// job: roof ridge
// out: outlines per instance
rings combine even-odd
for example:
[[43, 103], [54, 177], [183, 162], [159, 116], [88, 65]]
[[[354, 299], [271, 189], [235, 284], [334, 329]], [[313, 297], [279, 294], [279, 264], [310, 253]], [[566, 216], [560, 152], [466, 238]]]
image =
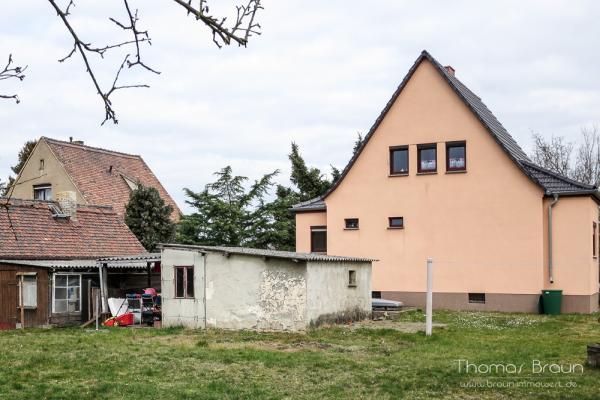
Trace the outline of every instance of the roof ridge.
[[65, 146], [70, 147], [97, 152], [126, 157], [133, 158], [137, 158], [142, 159], [141, 155], [126, 153], [87, 145], [64, 141], [43, 136], [41, 138], [48, 142], [61, 146]]
[[542, 172], [550, 175], [565, 182], [592, 190], [598, 188], [592, 185], [577, 181], [568, 177], [551, 170], [543, 167], [531, 161], [525, 160], [521, 160], [520, 162], [538, 170]]

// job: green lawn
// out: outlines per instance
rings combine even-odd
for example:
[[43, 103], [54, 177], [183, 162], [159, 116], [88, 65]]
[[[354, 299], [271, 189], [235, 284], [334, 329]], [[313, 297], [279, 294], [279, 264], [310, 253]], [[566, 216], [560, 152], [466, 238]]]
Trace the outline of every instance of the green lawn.
[[[493, 399], [551, 398], [560, 399], [600, 399], [600, 371], [587, 368], [571, 373], [534, 373], [531, 363], [538, 359], [543, 364], [585, 364], [587, 343], [600, 342], [600, 326], [597, 315], [583, 316], [566, 315], [555, 317], [515, 314], [436, 312], [433, 321], [449, 324], [446, 329], [437, 329], [429, 339], [421, 333], [404, 333], [391, 329], [351, 329], [347, 327], [321, 328], [302, 334], [210, 331], [134, 329], [116, 328], [97, 333], [78, 329], [61, 329], [0, 332], [0, 398], [15, 399], [69, 398], [84, 399], [127, 399], [316, 398], [320, 399], [373, 398], [380, 399], [393, 398], [426, 399], [438, 398]], [[460, 372], [458, 359], [466, 360], [484, 371], [488, 364], [502, 364], [509, 370], [489, 373], [470, 373]], [[421, 312], [410, 312], [402, 315], [398, 323], [424, 320]], [[463, 387], [470, 383], [505, 386], [501, 387]], [[510, 373], [511, 364], [523, 367], [520, 374]]]

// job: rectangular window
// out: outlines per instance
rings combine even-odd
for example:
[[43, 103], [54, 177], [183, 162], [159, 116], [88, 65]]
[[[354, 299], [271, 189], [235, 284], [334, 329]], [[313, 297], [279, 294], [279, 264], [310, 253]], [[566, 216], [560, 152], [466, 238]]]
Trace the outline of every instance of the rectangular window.
[[311, 227], [311, 252], [316, 253], [327, 253], [327, 232], [326, 227], [322, 226], [316, 227]]
[[26, 273], [18, 274], [22, 276], [20, 276], [19, 299], [19, 303], [20, 305], [22, 295], [24, 309], [33, 309], [37, 308], [37, 278], [36, 273]]
[[51, 185], [36, 185], [33, 187], [34, 193], [34, 199], [37, 200], [51, 200], [52, 198], [52, 192]]
[[349, 219], [345, 219], [345, 229], [358, 229], [359, 227], [359, 219], [357, 218], [347, 218]]
[[395, 147], [390, 147], [390, 175], [404, 175], [408, 174], [409, 170], [409, 153], [408, 146], [399, 146]]
[[466, 142], [462, 141], [463, 142], [450, 142], [446, 143], [446, 167], [447, 171], [466, 171]]
[[80, 294], [81, 286], [81, 275], [69, 274], [54, 274], [54, 292], [53, 313], [78, 313], [81, 309], [81, 298]]
[[174, 266], [175, 276], [175, 298], [194, 298], [194, 273], [193, 266]]
[[597, 226], [596, 222], [593, 222], [593, 235], [592, 239], [593, 245], [593, 256], [596, 257], [597, 255], [597, 249], [596, 238]]
[[39, 168], [40, 171], [43, 171], [45, 168], [45, 161], [44, 159], [40, 159]]
[[351, 287], [356, 287], [357, 285], [356, 271], [354, 270], [349, 270], [348, 279], [348, 286]]
[[404, 224], [403, 217], [389, 217], [389, 226], [387, 226], [391, 229], [400, 229], [404, 228]]
[[437, 146], [434, 142], [434, 144], [425, 144], [417, 146], [418, 160], [418, 172], [420, 173], [437, 172]]
[[468, 299], [469, 303], [484, 304], [486, 299], [485, 293], [469, 293], [468, 295]]

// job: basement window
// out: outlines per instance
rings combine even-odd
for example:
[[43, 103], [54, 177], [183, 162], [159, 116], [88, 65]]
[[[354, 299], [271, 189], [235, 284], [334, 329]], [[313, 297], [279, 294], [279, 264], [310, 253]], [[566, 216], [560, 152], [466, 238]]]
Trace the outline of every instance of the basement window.
[[345, 229], [359, 229], [359, 219], [357, 218], [347, 218], [349, 219], [345, 219]]
[[356, 287], [357, 285], [356, 271], [354, 270], [349, 270], [348, 277], [348, 287]]
[[481, 304], [485, 304], [486, 300], [486, 298], [485, 293], [469, 293], [468, 295], [468, 299], [469, 303]]
[[175, 273], [175, 298], [194, 298], [194, 277], [193, 266], [178, 266], [174, 267]]

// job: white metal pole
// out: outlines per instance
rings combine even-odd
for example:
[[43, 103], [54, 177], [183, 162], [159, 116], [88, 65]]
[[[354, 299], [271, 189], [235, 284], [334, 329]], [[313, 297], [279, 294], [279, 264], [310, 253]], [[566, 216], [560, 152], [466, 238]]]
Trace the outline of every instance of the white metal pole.
[[426, 335], [431, 337], [432, 333], [432, 274], [433, 262], [431, 258], [427, 258], [427, 286], [426, 309]]
[[96, 331], [100, 330], [99, 329], [99, 291], [96, 291], [95, 302], [95, 308], [96, 326]]

